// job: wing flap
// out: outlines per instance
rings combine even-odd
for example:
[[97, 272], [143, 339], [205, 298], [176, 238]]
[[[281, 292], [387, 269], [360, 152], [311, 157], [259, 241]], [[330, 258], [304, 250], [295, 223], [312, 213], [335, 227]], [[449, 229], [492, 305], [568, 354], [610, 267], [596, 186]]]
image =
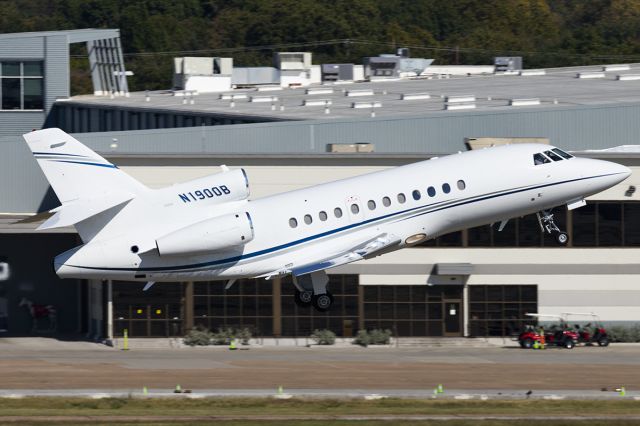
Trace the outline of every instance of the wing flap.
[[348, 251], [336, 254], [330, 257], [321, 260], [279, 269], [263, 276], [269, 279], [274, 276], [290, 274], [297, 276], [309, 274], [317, 271], [329, 269], [370, 257], [381, 251], [385, 250], [395, 245], [399, 244], [402, 240], [398, 237], [392, 234], [384, 233], [365, 241]]

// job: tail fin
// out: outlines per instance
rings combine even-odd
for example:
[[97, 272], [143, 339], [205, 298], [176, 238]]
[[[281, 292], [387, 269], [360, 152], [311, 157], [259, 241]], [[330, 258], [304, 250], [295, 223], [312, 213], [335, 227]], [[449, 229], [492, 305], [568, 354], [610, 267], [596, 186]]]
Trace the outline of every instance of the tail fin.
[[76, 200], [99, 198], [107, 194], [126, 192], [134, 195], [143, 191], [145, 187], [109, 162], [60, 129], [52, 128], [24, 134], [24, 138], [42, 170], [57, 196], [63, 205]]

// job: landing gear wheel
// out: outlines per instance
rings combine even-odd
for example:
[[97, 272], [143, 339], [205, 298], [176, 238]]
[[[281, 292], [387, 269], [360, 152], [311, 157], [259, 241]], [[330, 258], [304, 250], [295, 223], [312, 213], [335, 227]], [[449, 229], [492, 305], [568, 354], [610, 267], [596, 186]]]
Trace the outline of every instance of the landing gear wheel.
[[296, 289], [295, 292], [294, 296], [294, 300], [297, 306], [302, 307], [307, 307], [311, 306], [313, 297], [313, 295], [312, 291], [304, 291], [302, 292]]
[[312, 303], [315, 309], [321, 312], [325, 312], [330, 309], [334, 301], [332, 294], [328, 292], [323, 294], [313, 296]]
[[567, 245], [569, 238], [567, 234], [563, 232], [560, 232], [556, 237], [556, 241], [561, 245]]

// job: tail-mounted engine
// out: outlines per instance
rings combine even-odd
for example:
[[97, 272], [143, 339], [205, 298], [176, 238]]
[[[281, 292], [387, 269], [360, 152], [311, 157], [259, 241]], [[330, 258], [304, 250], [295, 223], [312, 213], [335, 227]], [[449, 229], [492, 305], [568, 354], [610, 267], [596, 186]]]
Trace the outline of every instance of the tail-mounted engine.
[[251, 218], [248, 212], [239, 212], [225, 215], [205, 220], [185, 227], [157, 239], [156, 244], [160, 256], [189, 255], [227, 249], [244, 245], [254, 238], [254, 232]]
[[206, 205], [217, 204], [232, 201], [238, 201], [247, 199], [250, 194], [247, 176], [243, 169], [230, 170], [193, 180], [167, 188], [162, 191], [171, 191], [171, 197], [177, 197], [180, 204], [193, 205]]

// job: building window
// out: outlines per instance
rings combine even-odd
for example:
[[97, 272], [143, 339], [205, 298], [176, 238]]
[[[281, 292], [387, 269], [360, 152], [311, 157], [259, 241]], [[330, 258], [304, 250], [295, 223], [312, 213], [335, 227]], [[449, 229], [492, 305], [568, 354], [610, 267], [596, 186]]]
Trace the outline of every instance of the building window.
[[0, 63], [0, 77], [1, 83], [0, 87], [1, 107], [2, 110], [42, 110], [44, 107], [44, 93], [43, 62], [39, 61], [11, 62], [8, 61]]
[[531, 322], [531, 318], [526, 316], [527, 313], [537, 313], [537, 285], [469, 285], [469, 333], [473, 336], [515, 336], [522, 330], [524, 325]]

